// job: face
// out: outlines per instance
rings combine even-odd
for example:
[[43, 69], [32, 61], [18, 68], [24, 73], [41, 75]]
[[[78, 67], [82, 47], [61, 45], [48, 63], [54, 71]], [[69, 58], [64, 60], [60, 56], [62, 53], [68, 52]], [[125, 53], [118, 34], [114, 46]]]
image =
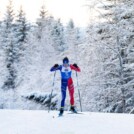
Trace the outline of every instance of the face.
[[68, 63], [64, 63], [63, 65], [64, 67], [68, 67], [70, 65]]

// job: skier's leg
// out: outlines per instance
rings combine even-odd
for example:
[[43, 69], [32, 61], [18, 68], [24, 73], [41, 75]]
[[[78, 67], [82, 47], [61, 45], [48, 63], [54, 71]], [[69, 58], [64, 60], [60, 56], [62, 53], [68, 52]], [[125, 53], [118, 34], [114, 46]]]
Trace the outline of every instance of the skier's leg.
[[66, 96], [66, 91], [67, 85], [67, 81], [63, 80], [61, 82], [61, 93], [62, 97], [61, 102], [61, 108], [64, 108]]
[[59, 116], [62, 116], [64, 112], [64, 108], [66, 96], [66, 91], [67, 85], [67, 81], [62, 80], [61, 83], [61, 93], [62, 97], [61, 102], [61, 106]]
[[71, 106], [70, 109], [73, 113], [77, 113], [77, 112], [74, 105], [74, 87], [73, 82], [71, 77], [68, 81], [68, 86], [70, 98], [70, 102]]
[[72, 78], [71, 77], [68, 81], [68, 87], [70, 98], [70, 102], [71, 106], [74, 106], [74, 87]]

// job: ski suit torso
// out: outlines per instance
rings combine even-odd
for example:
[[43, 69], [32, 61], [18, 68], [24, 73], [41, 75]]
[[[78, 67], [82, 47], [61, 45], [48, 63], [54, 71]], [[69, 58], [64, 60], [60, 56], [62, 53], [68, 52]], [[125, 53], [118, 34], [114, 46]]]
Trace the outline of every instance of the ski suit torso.
[[61, 71], [60, 69], [61, 75], [61, 79], [64, 80], [62, 79], [66, 80], [70, 79], [72, 74], [72, 71], [70, 66], [67, 67], [61, 66]]
[[65, 67], [62, 65], [58, 66], [60, 67], [54, 68], [52, 67], [50, 71], [53, 71], [60, 70], [61, 76], [61, 92], [62, 94], [61, 107], [64, 107], [65, 103], [66, 93], [67, 86], [68, 87], [70, 98], [70, 104], [73, 105], [74, 105], [74, 88], [73, 81], [71, 76], [72, 74], [72, 70], [74, 70], [80, 72], [80, 68], [77, 68], [72, 65], [67, 66], [69, 67]]

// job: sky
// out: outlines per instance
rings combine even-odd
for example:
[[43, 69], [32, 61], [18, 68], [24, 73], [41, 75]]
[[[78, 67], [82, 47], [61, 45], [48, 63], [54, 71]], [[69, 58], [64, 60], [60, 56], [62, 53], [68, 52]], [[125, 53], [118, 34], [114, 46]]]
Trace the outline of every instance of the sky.
[[[86, 0], [13, 0], [13, 3], [15, 11], [17, 11], [19, 8], [21, 4], [26, 13], [29, 20], [34, 21], [35, 21], [36, 17], [37, 19], [39, 15], [40, 6], [44, 4], [46, 7], [49, 13], [55, 17], [56, 18], [61, 18], [61, 19], [63, 23], [67, 23], [71, 18], [73, 19], [76, 25], [81, 26], [86, 26], [88, 23], [89, 19], [88, 14], [88, 10], [85, 6]], [[8, 2], [8, 0], [0, 0], [0, 16], [2, 16], [6, 9], [6, 6]]]

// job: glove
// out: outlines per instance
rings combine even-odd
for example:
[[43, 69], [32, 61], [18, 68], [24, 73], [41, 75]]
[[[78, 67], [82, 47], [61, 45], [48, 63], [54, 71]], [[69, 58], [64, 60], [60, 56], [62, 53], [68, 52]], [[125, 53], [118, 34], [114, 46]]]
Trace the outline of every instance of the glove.
[[75, 63], [72, 65], [77, 68], [78, 68], [77, 64]]
[[57, 64], [56, 64], [52, 67], [57, 68], [60, 66]]

